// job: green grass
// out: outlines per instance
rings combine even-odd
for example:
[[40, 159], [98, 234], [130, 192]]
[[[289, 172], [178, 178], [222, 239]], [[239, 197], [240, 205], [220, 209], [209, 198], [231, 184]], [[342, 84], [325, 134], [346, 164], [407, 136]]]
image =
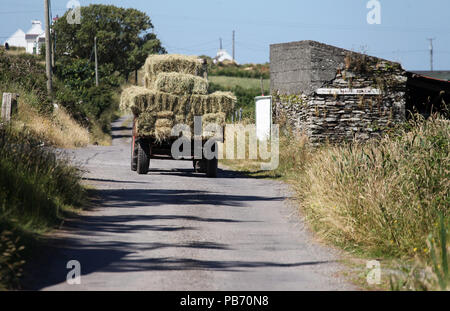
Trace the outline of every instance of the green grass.
[[0, 202], [0, 289], [14, 289], [19, 287], [24, 261], [32, 257], [32, 248], [43, 233], [47, 232], [61, 223], [62, 219], [77, 208], [83, 205], [85, 198], [85, 189], [80, 185], [81, 173], [78, 169], [71, 166], [68, 161], [47, 147], [42, 146], [40, 138], [25, 130], [18, 133], [7, 126], [0, 129]]
[[[239, 86], [245, 89], [261, 89], [261, 83], [260, 79], [250, 78], [229, 77], [225, 76], [208, 76], [208, 80], [212, 83], [219, 85], [224, 88], [231, 89], [237, 86]], [[270, 86], [270, 80], [266, 78], [263, 82], [265, 92], [269, 92]]]

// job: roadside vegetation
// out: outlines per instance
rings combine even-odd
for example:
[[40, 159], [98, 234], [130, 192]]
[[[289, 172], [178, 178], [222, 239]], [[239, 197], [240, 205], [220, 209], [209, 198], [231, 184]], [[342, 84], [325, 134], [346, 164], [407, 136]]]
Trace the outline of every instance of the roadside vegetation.
[[[427, 120], [418, 117], [400, 126], [379, 141], [312, 147], [305, 136], [284, 127], [280, 140], [280, 165], [276, 171], [260, 172], [258, 162], [224, 160], [224, 163], [253, 175], [271, 178], [280, 178], [292, 184], [297, 194], [299, 203], [306, 218], [320, 238], [349, 252], [370, 259], [383, 259], [395, 272], [391, 278], [384, 277], [384, 287], [398, 290], [433, 289], [448, 289], [448, 279], [448, 238], [450, 198], [449, 194], [450, 184], [450, 121], [437, 116]], [[402, 261], [401, 270], [396, 263]]]
[[[144, 13], [134, 9], [126, 9], [105, 5], [92, 5], [82, 8], [82, 27], [67, 24], [66, 14], [55, 23], [54, 28], [57, 37], [53, 81], [52, 99], [47, 95], [45, 64], [41, 55], [27, 55], [23, 50], [12, 47], [8, 52], [0, 47], [0, 97], [3, 92], [18, 93], [18, 111], [9, 123], [0, 126], [0, 290], [20, 288], [20, 279], [25, 262], [31, 260], [34, 252], [33, 248], [43, 235], [59, 225], [67, 214], [79, 211], [86, 199], [86, 192], [81, 183], [81, 171], [70, 163], [57, 148], [75, 148], [93, 144], [109, 145], [110, 141], [111, 121], [118, 116], [118, 107], [121, 85], [125, 84], [136, 70], [142, 66], [148, 54], [166, 52], [154, 33], [149, 32], [153, 27], [149, 17]], [[93, 53], [94, 37], [98, 37], [99, 85], [96, 85]]]
[[85, 199], [85, 190], [81, 185], [81, 172], [76, 168], [70, 166], [69, 162], [50, 148], [42, 144], [43, 138], [29, 130], [25, 129], [18, 131], [9, 126], [0, 127], [0, 210], [0, 290], [20, 288], [20, 279], [25, 260], [32, 255], [32, 249], [39, 237], [61, 223], [63, 217], [81, 206]]
[[266, 80], [270, 78], [270, 69], [268, 63], [264, 64], [246, 64], [238, 65], [232, 62], [226, 61], [221, 63], [215, 64], [213, 63], [211, 58], [207, 57], [203, 57], [207, 59], [209, 67], [209, 74], [213, 76], [222, 76], [242, 78], [247, 78], [258, 79], [258, 80], [262, 78]]

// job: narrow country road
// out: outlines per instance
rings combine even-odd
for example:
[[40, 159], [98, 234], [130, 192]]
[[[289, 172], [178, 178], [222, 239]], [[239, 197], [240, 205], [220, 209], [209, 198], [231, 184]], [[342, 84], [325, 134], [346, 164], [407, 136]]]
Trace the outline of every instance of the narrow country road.
[[[289, 192], [285, 185], [277, 181], [249, 178], [228, 170], [220, 170], [218, 179], [209, 179], [200, 174], [193, 173], [191, 162], [152, 160], [150, 174], [141, 177], [130, 170], [130, 131], [126, 116], [113, 123], [113, 145], [108, 147], [92, 146], [82, 149], [67, 151], [74, 157], [74, 161], [85, 169], [85, 182], [97, 190], [93, 207], [77, 218], [66, 222], [63, 227], [52, 235], [52, 243], [41, 252], [25, 280], [25, 289], [52, 290], [278, 290], [351, 290], [355, 288], [338, 275], [341, 267], [336, 261], [339, 255], [313, 241], [296, 210], [287, 200]], [[66, 283], [67, 263], [72, 259], [81, 263], [81, 285], [70, 285]]]

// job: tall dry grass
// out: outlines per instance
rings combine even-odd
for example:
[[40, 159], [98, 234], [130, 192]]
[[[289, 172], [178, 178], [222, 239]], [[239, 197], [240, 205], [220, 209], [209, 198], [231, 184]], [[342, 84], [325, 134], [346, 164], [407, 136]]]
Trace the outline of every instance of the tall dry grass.
[[412, 262], [404, 263], [397, 263], [397, 270], [390, 275], [390, 289], [396, 291], [412, 291], [421, 290], [426, 291], [435, 290], [446, 291], [450, 290], [450, 276], [449, 269], [450, 243], [448, 243], [450, 237], [449, 224], [441, 214], [438, 235], [430, 234], [427, 240], [428, 247], [425, 251], [430, 255], [423, 257], [416, 256]]
[[0, 268], [0, 288], [17, 288], [22, 271], [23, 260], [31, 256], [30, 249], [42, 233], [47, 231], [60, 224], [66, 213], [84, 204], [86, 195], [85, 190], [81, 184], [81, 172], [78, 168], [72, 167], [62, 153], [56, 154], [54, 149], [41, 145], [42, 138], [31, 131], [18, 131], [8, 124], [0, 126]]
[[302, 205], [316, 229], [326, 238], [345, 247], [360, 248], [369, 253], [393, 256], [414, 255], [419, 250], [426, 249], [426, 238], [437, 226], [439, 212], [447, 217], [450, 204], [449, 192], [450, 150], [449, 140], [450, 136], [450, 124], [447, 120], [432, 119], [427, 121], [423, 120], [413, 121], [393, 136], [387, 136], [379, 142], [374, 142], [322, 148], [315, 153], [305, 169], [304, 176], [301, 180]]
[[43, 137], [46, 141], [54, 146], [61, 148], [71, 148], [84, 147], [88, 145], [90, 140], [89, 130], [80, 125], [67, 113], [63, 107], [54, 110], [54, 111], [51, 115], [41, 114], [33, 107], [28, 103], [33, 100], [29, 98], [33, 94], [23, 94], [25, 95], [19, 98], [18, 116], [16, 117], [14, 125], [19, 131], [27, 128], [34, 132], [38, 136]]
[[305, 136], [291, 133], [288, 129], [282, 130], [283, 134], [280, 138], [280, 165], [276, 170], [269, 172], [258, 172], [259, 164], [255, 161], [222, 161], [225, 164], [254, 175], [281, 178], [292, 184], [295, 189], [304, 214], [308, 221], [323, 239], [350, 251], [362, 253], [368, 256], [397, 258], [419, 256], [426, 257], [427, 239], [429, 234], [437, 234], [439, 214], [448, 220], [450, 201], [449, 195], [450, 181], [450, 125], [449, 121], [437, 117], [427, 120], [418, 118], [403, 125], [382, 140], [363, 143], [351, 143], [339, 145], [326, 145], [316, 148], [310, 146]]

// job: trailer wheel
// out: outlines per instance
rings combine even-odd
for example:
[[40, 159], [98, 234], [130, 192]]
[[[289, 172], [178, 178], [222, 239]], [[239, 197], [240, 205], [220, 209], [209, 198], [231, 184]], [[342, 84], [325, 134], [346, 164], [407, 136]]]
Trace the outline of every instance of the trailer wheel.
[[219, 159], [215, 158], [211, 160], [206, 160], [206, 171], [207, 177], [211, 178], [215, 178], [217, 177], [218, 165], [218, 160]]
[[148, 173], [150, 164], [150, 148], [149, 144], [143, 141], [141, 141], [136, 145], [138, 145], [137, 160], [137, 173], [141, 175], [144, 175]]
[[135, 140], [135, 137], [132, 138], [131, 147], [131, 170], [133, 171], [137, 171], [137, 167], [138, 151], [138, 147]]
[[194, 169], [196, 173], [206, 173], [206, 160], [202, 159], [204, 160], [194, 160]]

